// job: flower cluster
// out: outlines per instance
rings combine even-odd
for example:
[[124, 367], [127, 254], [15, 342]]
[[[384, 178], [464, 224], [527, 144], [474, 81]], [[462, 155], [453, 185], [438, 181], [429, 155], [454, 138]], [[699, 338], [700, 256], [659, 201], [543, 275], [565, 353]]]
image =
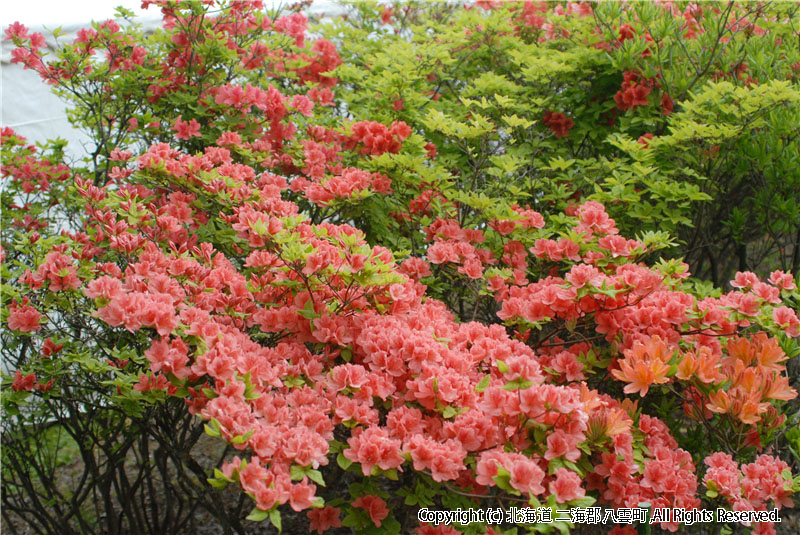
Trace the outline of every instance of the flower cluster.
[[360, 144], [364, 145], [360, 150], [361, 154], [366, 154], [379, 155], [385, 153], [395, 153], [399, 152], [402, 146], [402, 142], [411, 134], [411, 129], [403, 122], [395, 122], [389, 127], [377, 122], [371, 121], [363, 121], [355, 123], [351, 127], [351, 135], [349, 139], [349, 144], [353, 146]]
[[642, 78], [638, 73], [629, 71], [624, 73], [622, 87], [614, 96], [614, 100], [620, 110], [628, 110], [638, 106], [645, 106], [649, 104], [648, 96], [652, 90], [652, 83]]
[[570, 129], [572, 129], [574, 125], [574, 121], [562, 113], [553, 112], [549, 110], [543, 115], [542, 123], [549, 127], [554, 133], [556, 138], [568, 137]]
[[[792, 490], [792, 483], [788, 465], [780, 459], [767, 455], [760, 455], [753, 463], [737, 463], [730, 454], [718, 452], [707, 457], [704, 462], [708, 467], [704, 480], [708, 497], [723, 499], [732, 509], [741, 511], [764, 510], [771, 504], [774, 508], [793, 507], [793, 502], [790, 497]], [[775, 533], [773, 523], [765, 522], [758, 525], [759, 533]]]

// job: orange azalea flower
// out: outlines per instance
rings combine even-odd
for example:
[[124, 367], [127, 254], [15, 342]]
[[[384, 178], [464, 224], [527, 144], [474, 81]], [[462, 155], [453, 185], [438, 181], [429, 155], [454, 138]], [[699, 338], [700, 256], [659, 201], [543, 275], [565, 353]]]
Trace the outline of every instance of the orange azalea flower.
[[587, 435], [590, 440], [598, 442], [602, 438], [616, 435], [627, 432], [630, 428], [633, 422], [625, 410], [619, 407], [607, 409], [602, 409], [594, 412], [590, 415], [588, 423], [588, 431]]
[[650, 337], [646, 344], [639, 341], [634, 342], [633, 349], [624, 351], [627, 356], [631, 354], [640, 359], [654, 360], [657, 359], [664, 363], [669, 362], [672, 356], [672, 352], [667, 344], [657, 335]]
[[750, 424], [754, 424], [761, 420], [760, 414], [766, 411], [770, 404], [766, 403], [759, 403], [759, 397], [755, 396], [750, 396], [743, 400], [737, 400], [734, 406], [734, 411], [738, 419], [744, 423]]
[[611, 436], [627, 432], [628, 432], [633, 422], [632, 420], [622, 408], [612, 408], [606, 412], [606, 435]]
[[773, 376], [765, 378], [762, 389], [763, 393], [763, 399], [774, 399], [787, 401], [793, 399], [798, 395], [797, 391], [790, 387], [787, 377], [773, 373]]
[[745, 368], [735, 379], [733, 385], [741, 388], [748, 393], [754, 393], [760, 391], [762, 383], [761, 375], [757, 369], [753, 368]]
[[672, 355], [669, 346], [657, 335], [652, 337], [645, 343], [635, 341], [632, 349], [623, 351], [626, 357], [618, 362], [620, 370], [611, 370], [614, 377], [629, 384], [625, 386], [624, 392], [631, 394], [639, 392], [641, 396], [645, 396], [651, 385], [668, 383], [669, 379], [667, 375], [670, 368], [667, 364], [671, 359]]
[[724, 381], [726, 377], [720, 370], [721, 365], [719, 356], [714, 354], [709, 347], [703, 347], [698, 351], [697, 366], [695, 373], [698, 379], [705, 384], [712, 384]]
[[733, 366], [735, 360], [741, 361], [745, 366], [749, 366], [755, 356], [755, 354], [749, 340], [745, 338], [737, 338], [735, 339], [729, 340], [727, 346], [728, 356], [725, 360], [724, 364]]
[[748, 366], [752, 364], [754, 360], [761, 366], [765, 368], [780, 371], [785, 368], [780, 363], [787, 359], [786, 355], [780, 347], [777, 340], [773, 338], [769, 338], [765, 333], [761, 332], [752, 337], [752, 339], [740, 338], [730, 340], [727, 345], [728, 356], [724, 362], [727, 365], [733, 366], [735, 361], [740, 361], [744, 366]]
[[788, 358], [780, 347], [777, 340], [773, 338], [767, 338], [763, 333], [759, 333], [755, 338], [760, 341], [756, 357], [761, 367], [771, 370], [777, 371], [781, 371], [786, 367], [778, 363], [782, 362]]
[[709, 395], [709, 402], [706, 407], [713, 412], [721, 414], [731, 414], [744, 423], [749, 424], [753, 424], [758, 423], [761, 419], [760, 415], [768, 411], [771, 405], [761, 401], [761, 396], [759, 392], [747, 393], [742, 388], [737, 388], [727, 392], [720, 390]]
[[708, 395], [709, 401], [705, 406], [711, 411], [720, 414], [728, 413], [732, 406], [732, 402], [727, 393], [723, 390], [719, 390]]
[[695, 373], [698, 367], [698, 363], [694, 353], [690, 351], [682, 356], [679, 361], [676, 375], [679, 380], [689, 380]]
[[584, 410], [590, 414], [596, 409], [606, 405], [599, 397], [599, 392], [595, 390], [591, 390], [585, 383], [581, 383], [581, 399], [584, 405]]
[[669, 379], [666, 375], [670, 368], [660, 360], [652, 360], [648, 362], [634, 358], [630, 354], [627, 358], [618, 362], [620, 369], [611, 371], [614, 377], [629, 384], [624, 387], [624, 392], [630, 394], [639, 392], [642, 397], [646, 395], [651, 385], [668, 383]]

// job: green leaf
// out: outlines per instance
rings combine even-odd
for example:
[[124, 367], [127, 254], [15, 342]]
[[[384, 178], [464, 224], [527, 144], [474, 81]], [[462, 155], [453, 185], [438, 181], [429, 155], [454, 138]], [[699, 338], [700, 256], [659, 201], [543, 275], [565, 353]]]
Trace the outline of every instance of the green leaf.
[[218, 420], [212, 419], [209, 423], [204, 425], [205, 432], [210, 436], [215, 437], [221, 437], [220, 427]]
[[277, 508], [272, 510], [269, 514], [269, 519], [271, 523], [275, 526], [279, 533], [283, 532], [282, 531], [282, 523], [281, 514]]
[[518, 378], [514, 380], [507, 383], [503, 386], [503, 389], [509, 391], [523, 390], [528, 388], [534, 384], [530, 381], [522, 378]]
[[337, 463], [342, 470], [347, 470], [351, 465], [352, 467], [353, 462], [345, 457], [341, 452], [337, 456]]
[[272, 514], [269, 512], [255, 507], [245, 519], [255, 522], [262, 522], [268, 518]]
[[310, 298], [304, 305], [303, 309], [297, 311], [297, 313], [306, 319], [311, 320], [318, 318], [321, 314], [317, 313], [314, 309], [313, 301]]
[[491, 381], [490, 375], [486, 374], [481, 380], [475, 387], [475, 392], [479, 393], [483, 392], [487, 389], [490, 384], [490, 379]]
[[224, 481], [228, 482], [232, 482], [235, 480], [234, 479], [227, 477], [220, 469], [216, 468], [214, 470], [214, 478]]
[[319, 485], [325, 487], [326, 485], [321, 472], [319, 470], [311, 469], [306, 471], [306, 475], [313, 481]]
[[290, 476], [292, 481], [298, 481], [302, 480], [306, 473], [304, 468], [300, 466], [296, 465], [292, 465], [290, 469]]
[[253, 428], [246, 433], [247, 434], [235, 436], [232, 440], [231, 438], [231, 443], [234, 444], [238, 445], [246, 443], [253, 434], [254, 432]]
[[221, 480], [214, 478], [207, 478], [207, 481], [213, 488], [218, 489], [222, 489], [226, 487], [228, 483], [227, 481]]

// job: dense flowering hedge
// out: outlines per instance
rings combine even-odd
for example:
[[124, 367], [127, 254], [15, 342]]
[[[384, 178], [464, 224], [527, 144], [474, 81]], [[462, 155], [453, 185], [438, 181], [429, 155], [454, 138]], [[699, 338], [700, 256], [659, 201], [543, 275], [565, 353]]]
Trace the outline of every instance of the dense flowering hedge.
[[[622, 233], [604, 205], [564, 191], [543, 191], [523, 204], [502, 195], [503, 173], [482, 192], [483, 174], [470, 194], [455, 187], [465, 182], [446, 168], [474, 171], [410, 118], [388, 120], [336, 79], [343, 59], [330, 40], [309, 37], [304, 15], [266, 16], [259, 1], [178, 3], [162, 0], [163, 29], [149, 36], [134, 25], [105, 21], [45, 58], [41, 36], [16, 23], [5, 32], [18, 45], [13, 59], [33, 69], [77, 106], [72, 119], [92, 132], [98, 148], [83, 164], [65, 165], [59, 143], [38, 149], [8, 128], [3, 129], [3, 353], [12, 367], [3, 380], [4, 441], [36, 428], [45, 416], [78, 434], [77, 410], [130, 426], [123, 444], [154, 438], [166, 451], [178, 449], [178, 436], [151, 422], [183, 422], [188, 433], [203, 428], [233, 449], [205, 479], [184, 481], [206, 499], [214, 487], [239, 486], [254, 507], [247, 519], [282, 525], [282, 511], [305, 512], [312, 532], [345, 526], [358, 533], [502, 533], [512, 526], [435, 526], [416, 523], [416, 507], [565, 506], [721, 508], [752, 510], [792, 507], [800, 484], [791, 450], [797, 451], [796, 415], [789, 404], [797, 395], [786, 372], [786, 360], [799, 354], [796, 278], [776, 268], [765, 278], [745, 270], [736, 274], [730, 291], [711, 290], [691, 278], [686, 263], [653, 255], [672, 244], [665, 232]], [[659, 93], [659, 114], [673, 112], [673, 100], [650, 75], [630, 73], [611, 97], [621, 112], [644, 106]], [[544, 18], [553, 6], [510, 6], [519, 34], [541, 27], [547, 40], [569, 35]], [[576, 123], [562, 112], [546, 111], [542, 123], [558, 139], [569, 137]], [[24, 444], [12, 441], [10, 454], [13, 488], [24, 488]], [[97, 472], [95, 484], [122, 496], [124, 474]], [[122, 447], [103, 435], [82, 449], [87, 464], [99, 447], [108, 456]], [[570, 3], [554, 15], [589, 18], [594, 6]], [[533, 533], [580, 529], [566, 521], [526, 526]], [[116, 530], [133, 529], [137, 513], [123, 509]], [[194, 469], [193, 461], [175, 454], [171, 462]], [[755, 533], [774, 533], [771, 523], [752, 525]], [[666, 521], [660, 527], [672, 532], [690, 528]], [[374, 24], [391, 22], [394, 12], [386, 9]], [[398, 97], [390, 108], [399, 112], [411, 104]], [[32, 492], [53, 499], [56, 487]], [[617, 526], [612, 533], [635, 533], [633, 526]], [[88, 523], [73, 500], [71, 515]], [[486, 128], [476, 115], [470, 128]]]
[[[754, 271], [765, 277], [775, 268], [794, 273], [800, 270], [799, 210], [795, 197], [800, 178], [796, 166], [800, 54], [796, 48], [797, 3], [609, 2], [484, 2], [465, 7], [412, 1], [391, 8], [358, 1], [345, 17], [321, 26], [320, 33], [338, 45], [344, 63], [337, 71], [341, 96], [349, 105], [385, 122], [403, 120], [422, 134], [438, 155], [432, 172], [417, 169], [409, 160], [395, 160], [404, 168], [411, 168], [439, 189], [455, 188], [462, 203], [479, 204], [478, 193], [526, 205], [540, 199], [552, 202], [552, 209], [539, 202], [540, 212], [557, 212], [578, 201], [593, 200], [603, 203], [622, 231], [632, 234], [645, 230], [669, 231], [680, 243], [667, 254], [685, 258], [695, 275], [722, 287], [739, 271]], [[446, 184], [437, 180], [444, 172]]]

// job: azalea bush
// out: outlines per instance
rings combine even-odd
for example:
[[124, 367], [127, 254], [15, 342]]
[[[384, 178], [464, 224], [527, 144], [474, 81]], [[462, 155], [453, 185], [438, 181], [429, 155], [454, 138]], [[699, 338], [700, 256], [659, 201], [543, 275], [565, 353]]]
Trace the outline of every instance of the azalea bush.
[[[775, 81], [770, 91], [702, 78], [670, 94], [643, 65], [618, 63], [627, 46], [645, 47], [629, 60], [657, 62], [660, 39], [607, 37], [617, 12], [604, 4], [435, 6], [429, 23], [417, 6], [378, 9], [365, 4], [343, 22], [310, 28], [303, 13], [264, 11], [260, 1], [181, 3], [159, 0], [163, 28], [147, 34], [121, 11], [119, 20], [97, 23], [47, 56], [41, 36], [16, 23], [5, 32], [15, 42], [14, 61], [34, 70], [74, 107], [70, 118], [93, 137], [95, 148], [82, 162], [66, 162], [63, 142], [36, 147], [9, 128], [3, 129], [2, 265], [3, 285], [3, 508], [41, 532], [176, 532], [191, 526], [196, 509], [213, 516], [225, 531], [244, 533], [249, 522], [271, 523], [278, 531], [346, 529], [356, 533], [432, 533], [598, 532], [556, 516], [556, 510], [592, 506], [786, 511], [800, 490], [797, 394], [786, 364], [800, 353], [796, 268], [775, 256], [768, 274], [739, 270], [727, 291], [692, 277], [667, 230], [682, 233], [696, 202], [721, 202], [701, 186], [714, 178], [693, 169], [678, 145], [681, 113], [712, 113], [720, 98], [691, 92], [695, 86], [754, 100], [737, 116], [760, 136], [792, 143], [793, 81]], [[428, 525], [417, 520], [418, 509], [490, 508], [531, 507], [557, 520], [530, 524]], [[706, 25], [728, 28], [723, 12], [692, 6], [637, 7], [642, 20], [670, 27], [692, 14], [696, 38]], [[414, 56], [389, 54], [403, 43], [422, 47], [432, 23], [450, 26], [431, 47], [441, 58], [419, 56], [405, 80], [388, 73], [390, 58], [402, 65]], [[583, 82], [610, 90], [582, 108], [583, 124], [555, 109], [579, 98], [570, 56], [585, 59]], [[657, 528], [673, 532], [743, 529], [772, 534], [772, 523], [720, 526], [663, 521]], [[587, 117], [607, 113], [607, 97], [619, 113], [620, 131], [597, 129]], [[64, 450], [80, 452], [80, 481], [64, 479]], [[488, 34], [499, 40], [504, 73], [492, 72]], [[548, 76], [508, 91], [512, 71], [541, 76]], [[733, 157], [750, 130], [717, 141]], [[630, 142], [638, 128], [660, 127], [661, 136]], [[729, 30], [745, 49], [759, 31]], [[204, 435], [219, 445], [212, 459], [197, 448]], [[412, 93], [390, 93], [387, 82], [413, 84]], [[764, 22], [786, 34], [784, 18], [767, 14]], [[565, 140], [581, 128], [587, 153]], [[637, 532], [633, 523], [602, 528], [616, 534]], [[681, 42], [699, 55], [703, 47], [681, 32]], [[765, 174], [792, 167], [778, 158]], [[649, 94], [664, 93], [654, 112]], [[594, 41], [569, 38], [579, 29]], [[600, 154], [606, 142], [622, 152]]]

